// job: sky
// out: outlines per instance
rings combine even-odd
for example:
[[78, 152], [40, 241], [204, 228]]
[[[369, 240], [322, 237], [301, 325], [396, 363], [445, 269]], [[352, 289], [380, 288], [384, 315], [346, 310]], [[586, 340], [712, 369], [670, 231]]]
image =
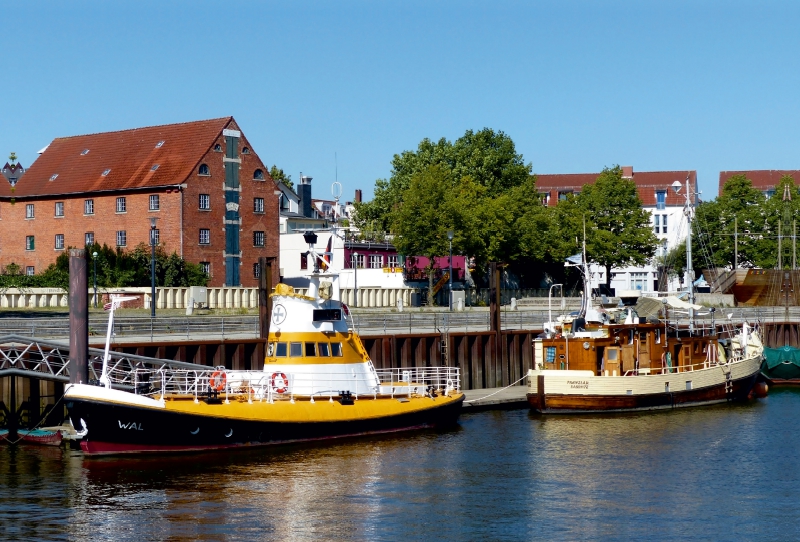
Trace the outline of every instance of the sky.
[[280, 166], [296, 183], [301, 173], [311, 176], [314, 198], [330, 198], [333, 181], [342, 183], [342, 200], [351, 201], [357, 188], [370, 200], [376, 179], [390, 177], [392, 155], [415, 149], [423, 138], [456, 140], [467, 131], [487, 127], [507, 134], [536, 174], [598, 172], [608, 165], [633, 165], [634, 171], [697, 170], [702, 200], [716, 198], [719, 171], [751, 169], [800, 169], [800, 93], [800, 3], [787, 1], [548, 1], [284, 1], [103, 1], [7, 0], [2, 5], [0, 44], [4, 66], [0, 159], [15, 151], [22, 165], [30, 166], [40, 150], [56, 137], [233, 116], [266, 166]]

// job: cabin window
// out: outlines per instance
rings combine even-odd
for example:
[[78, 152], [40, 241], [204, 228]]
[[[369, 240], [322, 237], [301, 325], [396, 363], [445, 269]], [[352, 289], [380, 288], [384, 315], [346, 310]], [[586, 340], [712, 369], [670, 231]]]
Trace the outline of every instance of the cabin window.
[[549, 346], [545, 348], [545, 362], [549, 363], [553, 363], [555, 362], [556, 354], [556, 348], [551, 346]]
[[628, 344], [634, 344], [635, 332], [634, 330], [630, 330], [629, 333], [629, 337]]
[[656, 344], [660, 344], [661, 340], [660, 329], [656, 329], [655, 332], [655, 342]]
[[606, 352], [607, 352], [607, 360], [610, 361], [617, 361], [618, 359], [618, 352], [619, 352], [617, 348], [608, 348]]
[[685, 389], [687, 390], [691, 390], [692, 388], [692, 381], [686, 381], [685, 383], [686, 387]]
[[342, 357], [342, 348], [341, 343], [332, 343], [330, 344], [331, 348], [331, 355], [335, 357]]
[[318, 343], [318, 350], [319, 356], [325, 357], [329, 357], [330, 355], [329, 343]]
[[274, 343], [276, 344], [275, 350], [275, 354], [273, 354], [277, 357], [286, 357], [287, 353], [287, 343], [283, 342]]
[[640, 343], [642, 342], [646, 342], [647, 338], [647, 333], [645, 332], [640, 332], [639, 339]]
[[296, 342], [298, 343], [290, 343], [290, 357], [301, 357], [302, 355], [302, 343]]
[[701, 346], [699, 342], [695, 342], [694, 345], [694, 353], [699, 353], [700, 351], [700, 346]]
[[306, 342], [305, 345], [305, 356], [309, 357], [313, 357], [316, 356], [316, 348], [315, 343], [311, 342]]

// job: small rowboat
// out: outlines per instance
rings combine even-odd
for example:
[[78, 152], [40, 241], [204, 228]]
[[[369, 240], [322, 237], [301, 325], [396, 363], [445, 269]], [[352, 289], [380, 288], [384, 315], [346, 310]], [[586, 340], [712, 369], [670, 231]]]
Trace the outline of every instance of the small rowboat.
[[17, 431], [19, 436], [20, 442], [43, 445], [60, 446], [62, 439], [62, 434], [61, 430], [36, 429], [28, 430], [21, 429]]

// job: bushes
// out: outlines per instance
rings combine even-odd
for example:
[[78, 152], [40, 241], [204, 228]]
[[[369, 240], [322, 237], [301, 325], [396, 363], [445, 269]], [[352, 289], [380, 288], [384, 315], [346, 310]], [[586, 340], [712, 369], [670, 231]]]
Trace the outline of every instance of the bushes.
[[[93, 285], [95, 263], [98, 287], [109, 288], [151, 286], [151, 248], [142, 243], [130, 251], [95, 244], [86, 246], [89, 280], [89, 286]], [[12, 262], [4, 266], [0, 275], [0, 288], [16, 287], [20, 288], [51, 287], [67, 290], [69, 285], [69, 252], [64, 250], [58, 257], [45, 271], [36, 275], [22, 275], [20, 266]], [[169, 287], [206, 286], [209, 278], [198, 264], [187, 262], [175, 253], [167, 255], [162, 246], [156, 248], [156, 286]], [[94, 252], [98, 253], [96, 259], [91, 256]]]

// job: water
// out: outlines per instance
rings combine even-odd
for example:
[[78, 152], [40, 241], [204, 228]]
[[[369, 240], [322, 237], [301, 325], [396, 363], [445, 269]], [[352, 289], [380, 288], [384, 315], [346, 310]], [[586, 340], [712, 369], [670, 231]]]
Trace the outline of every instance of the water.
[[797, 538], [800, 521], [800, 465], [795, 462], [800, 445], [796, 422], [800, 408], [800, 390], [774, 391], [762, 402], [648, 414], [593, 417], [541, 417], [524, 410], [465, 414], [456, 430], [344, 441], [322, 445], [181, 456], [86, 459], [78, 452], [42, 447], [0, 447], [0, 538], [15, 540], [393, 540], [537, 540], [655, 539], [660, 540], [769, 540]]

